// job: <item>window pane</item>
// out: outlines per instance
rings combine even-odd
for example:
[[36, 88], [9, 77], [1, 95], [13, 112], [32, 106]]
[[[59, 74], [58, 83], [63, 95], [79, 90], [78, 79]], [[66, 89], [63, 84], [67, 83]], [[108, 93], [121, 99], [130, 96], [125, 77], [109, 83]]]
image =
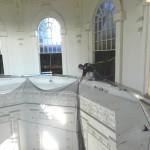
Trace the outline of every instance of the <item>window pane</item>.
[[111, 39], [112, 38], [112, 34], [111, 36], [112, 33], [112, 30], [110, 28], [107, 32], [107, 39]]
[[40, 46], [43, 42], [43, 39], [39, 39]]
[[49, 45], [49, 53], [52, 53], [52, 45]]
[[110, 50], [111, 48], [111, 40], [108, 40], [107, 43], [107, 49]]
[[43, 53], [43, 46], [40, 46], [40, 53]]
[[112, 49], [115, 49], [115, 39], [113, 39], [112, 42]]
[[112, 38], [116, 38], [116, 31], [114, 27], [112, 30]]
[[99, 42], [99, 50], [103, 50], [103, 47], [102, 42]]
[[57, 45], [53, 46], [53, 51], [55, 54], [56, 50], [56, 46]]
[[100, 46], [99, 48], [100, 42], [97, 42], [97, 50], [100, 50]]
[[97, 23], [95, 23], [95, 31], [97, 31]]
[[99, 22], [99, 31], [101, 31], [102, 27], [102, 22]]
[[60, 53], [61, 51], [61, 45], [57, 45], [57, 52]]
[[103, 32], [99, 32], [98, 37], [98, 41], [101, 41], [102, 39], [102, 34], [101, 33]]
[[95, 41], [99, 40], [97, 38], [97, 33], [95, 33]]
[[97, 46], [97, 42], [95, 42], [95, 50], [98, 50]]
[[103, 29], [106, 30], [107, 28], [106, 17], [104, 17], [103, 20]]
[[112, 22], [112, 28], [116, 28], [116, 23], [114, 22]]
[[106, 50], [106, 41], [103, 41], [103, 50]]
[[44, 53], [47, 53], [48, 51], [48, 47], [46, 46], [44, 46]]
[[103, 34], [102, 37], [103, 35], [103, 40], [106, 40], [106, 31], [103, 31], [102, 34]]
[[111, 21], [113, 20], [109, 19], [107, 21], [107, 28], [112, 28], [112, 26]]

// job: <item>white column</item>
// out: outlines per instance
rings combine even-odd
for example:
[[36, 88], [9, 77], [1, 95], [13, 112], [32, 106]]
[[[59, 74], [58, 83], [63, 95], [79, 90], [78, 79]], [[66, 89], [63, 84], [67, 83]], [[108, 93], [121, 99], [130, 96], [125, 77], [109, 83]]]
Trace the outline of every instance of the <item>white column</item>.
[[140, 69], [141, 75], [141, 85], [143, 85], [142, 88], [142, 93], [144, 94], [148, 93], [150, 96], [150, 41], [149, 43], [150, 39], [150, 26], [149, 28], [150, 22], [150, 3], [145, 3], [144, 8], [144, 16], [143, 29], [142, 40], [141, 57], [141, 71]]
[[14, 112], [10, 112], [11, 119], [12, 119], [11, 123], [12, 133], [12, 147], [13, 145], [12, 149], [14, 149], [19, 150], [20, 148], [20, 140], [19, 127], [19, 123], [17, 118], [20, 118], [20, 111], [16, 111]]
[[116, 49], [115, 64], [115, 82], [122, 84], [122, 74], [123, 58], [123, 22], [125, 19], [125, 12], [121, 11], [119, 12], [115, 14], [114, 14], [113, 18], [116, 23]]
[[62, 61], [63, 75], [68, 75], [68, 62], [69, 64], [68, 60], [68, 56], [67, 41], [67, 31], [64, 29], [62, 29], [61, 31], [61, 35], [62, 43], [61, 41], [62, 51]]
[[94, 63], [95, 61], [94, 45], [93, 36], [93, 23], [88, 23], [87, 25], [86, 23], [85, 29], [87, 32], [88, 40], [87, 38], [88, 44], [88, 62], [90, 63]]

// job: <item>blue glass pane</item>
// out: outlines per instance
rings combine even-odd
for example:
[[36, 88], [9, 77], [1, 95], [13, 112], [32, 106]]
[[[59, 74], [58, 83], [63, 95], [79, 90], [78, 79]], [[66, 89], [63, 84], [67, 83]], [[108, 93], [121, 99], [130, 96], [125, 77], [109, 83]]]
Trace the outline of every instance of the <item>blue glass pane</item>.
[[110, 3], [109, 8], [111, 11], [114, 7], [114, 3]]
[[56, 50], [56, 45], [53, 45], [53, 51], [55, 54]]
[[114, 8], [112, 11], [113, 15], [114, 14], [116, 13], [116, 9]]
[[108, 8], [110, 4], [110, 2], [105, 2], [104, 5], [105, 8]]
[[43, 39], [39, 39], [39, 43], [42, 44], [43, 43]]
[[48, 48], [50, 53], [52, 53], [52, 45], [49, 45]]
[[100, 8], [98, 9], [96, 14], [99, 15], [100, 11]]
[[105, 9], [105, 3], [103, 3], [100, 5], [100, 9], [103, 10]]
[[61, 53], [61, 45], [57, 45], [57, 52]]
[[47, 45], [47, 39], [43, 39], [43, 45]]
[[48, 51], [48, 47], [46, 46], [44, 46], [44, 52], [47, 53]]
[[43, 32], [39, 32], [39, 38], [41, 38], [42, 40], [43, 36]]
[[40, 24], [40, 26], [42, 29], [43, 31], [43, 29], [46, 30], [46, 27], [44, 22], [43, 20]]
[[44, 47], [40, 46], [40, 53], [43, 53], [43, 48]]

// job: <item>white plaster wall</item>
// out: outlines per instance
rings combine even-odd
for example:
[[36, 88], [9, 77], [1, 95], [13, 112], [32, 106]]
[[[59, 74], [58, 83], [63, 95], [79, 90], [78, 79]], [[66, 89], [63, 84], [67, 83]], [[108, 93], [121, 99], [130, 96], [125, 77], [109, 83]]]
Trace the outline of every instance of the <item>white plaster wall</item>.
[[108, 148], [107, 148], [103, 145], [95, 138], [89, 133], [88, 135], [89, 141], [88, 146], [88, 150], [93, 150], [91, 149], [98, 150], [108, 150]]
[[[76, 131], [76, 110], [72, 108], [60, 107], [62, 108], [67, 118], [67, 122], [63, 125], [57, 121], [53, 119], [49, 120], [47, 116], [40, 107], [40, 105], [27, 104], [23, 104], [23, 105], [14, 106], [3, 108], [1, 108], [0, 123], [0, 147], [1, 149], [5, 149], [12, 150], [13, 148], [17, 150], [17, 149], [21, 150], [36, 149], [45, 149], [43, 146], [43, 132], [47, 132], [51, 137], [55, 139], [58, 145], [59, 149], [65, 150], [67, 149], [74, 150], [78, 150], [77, 136]], [[20, 115], [13, 115], [13, 116], [10, 114], [15, 114], [16, 112]], [[15, 122], [11, 120], [16, 120]]]
[[129, 1], [125, 1], [125, 0], [123, 2], [124, 9], [126, 13], [126, 20], [124, 20], [123, 29], [123, 66], [122, 71], [123, 76], [122, 79], [123, 85], [125, 85], [134, 89], [141, 91], [142, 86], [140, 83], [140, 58], [141, 44], [141, 40], [138, 32], [137, 23], [138, 15], [138, 11], [136, 6], [137, 2], [136, 0]]

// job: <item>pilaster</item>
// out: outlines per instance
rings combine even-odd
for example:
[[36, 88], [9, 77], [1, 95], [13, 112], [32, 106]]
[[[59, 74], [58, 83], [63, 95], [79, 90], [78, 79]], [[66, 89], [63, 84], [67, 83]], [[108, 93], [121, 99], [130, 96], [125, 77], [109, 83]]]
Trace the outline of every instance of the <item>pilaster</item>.
[[116, 51], [115, 66], [115, 82], [122, 84], [122, 74], [123, 58], [123, 21], [124, 21], [126, 17], [126, 13], [124, 11], [121, 11], [117, 12], [115, 15], [114, 13], [113, 20], [115, 23], [116, 21]]

